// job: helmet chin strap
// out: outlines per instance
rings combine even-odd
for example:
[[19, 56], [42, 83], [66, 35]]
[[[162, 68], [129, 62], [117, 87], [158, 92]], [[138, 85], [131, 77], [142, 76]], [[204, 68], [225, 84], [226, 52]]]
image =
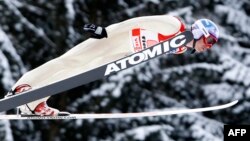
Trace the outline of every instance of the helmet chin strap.
[[195, 47], [197, 40], [198, 39], [194, 39], [192, 47], [191, 47], [184, 45], [185, 47], [192, 48], [192, 52], [191, 50], [190, 54], [194, 54], [196, 51]]

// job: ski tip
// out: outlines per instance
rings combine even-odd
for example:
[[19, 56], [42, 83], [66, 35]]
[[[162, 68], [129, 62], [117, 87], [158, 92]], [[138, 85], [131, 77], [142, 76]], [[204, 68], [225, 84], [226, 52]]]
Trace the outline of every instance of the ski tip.
[[232, 105], [231, 106], [235, 105], [240, 101], [238, 100], [233, 100], [235, 101], [231, 102]]

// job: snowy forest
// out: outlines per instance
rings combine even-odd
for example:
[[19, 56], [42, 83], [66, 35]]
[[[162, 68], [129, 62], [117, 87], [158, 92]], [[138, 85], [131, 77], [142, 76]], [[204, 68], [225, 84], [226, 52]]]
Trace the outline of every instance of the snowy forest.
[[[167, 14], [181, 17], [189, 28], [194, 21], [200, 18], [209, 18], [219, 26], [220, 34], [219, 42], [207, 52], [197, 54], [165, 55], [139, 65], [133, 68], [122, 71], [114, 75], [62, 93], [51, 97], [47, 105], [72, 113], [117, 113], [140, 112], [161, 109], [182, 108], [199, 108], [224, 104], [239, 99], [239, 104], [226, 109], [200, 113], [138, 118], [117, 119], [79, 120], [72, 119], [62, 120], [0, 120], [0, 141], [223, 141], [223, 125], [228, 124], [250, 124], [250, 73], [250, 16], [250, 1], [246, 0], [0, 0], [0, 83], [1, 99], [10, 90], [13, 85], [24, 73], [37, 67], [48, 61], [61, 55], [79, 43], [89, 38], [87, 34], [83, 32], [83, 25], [87, 23], [94, 23], [103, 27], [135, 17], [142, 16]], [[0, 114], [15, 114], [15, 109]]]

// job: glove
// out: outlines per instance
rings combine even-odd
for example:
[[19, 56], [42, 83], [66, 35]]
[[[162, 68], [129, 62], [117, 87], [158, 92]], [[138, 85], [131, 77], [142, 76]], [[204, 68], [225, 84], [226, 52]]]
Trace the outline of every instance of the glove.
[[100, 39], [105, 38], [103, 37], [107, 38], [107, 33], [105, 28], [100, 26], [96, 26], [95, 24], [85, 24], [83, 28], [83, 30], [88, 32], [91, 33], [91, 38]]

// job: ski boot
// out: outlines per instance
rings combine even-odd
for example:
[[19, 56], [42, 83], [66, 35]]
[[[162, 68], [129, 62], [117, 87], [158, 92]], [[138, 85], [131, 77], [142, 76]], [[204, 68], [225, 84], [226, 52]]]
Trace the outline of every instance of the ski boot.
[[[21, 116], [67, 116], [71, 114], [67, 112], [62, 112], [54, 108], [49, 107], [46, 102], [48, 98], [44, 98], [39, 100], [17, 107], [17, 114], [21, 114]], [[24, 84], [17, 86], [15, 89], [10, 91], [6, 96], [7, 97], [24, 92], [29, 90], [32, 89], [30, 85], [26, 84]]]

